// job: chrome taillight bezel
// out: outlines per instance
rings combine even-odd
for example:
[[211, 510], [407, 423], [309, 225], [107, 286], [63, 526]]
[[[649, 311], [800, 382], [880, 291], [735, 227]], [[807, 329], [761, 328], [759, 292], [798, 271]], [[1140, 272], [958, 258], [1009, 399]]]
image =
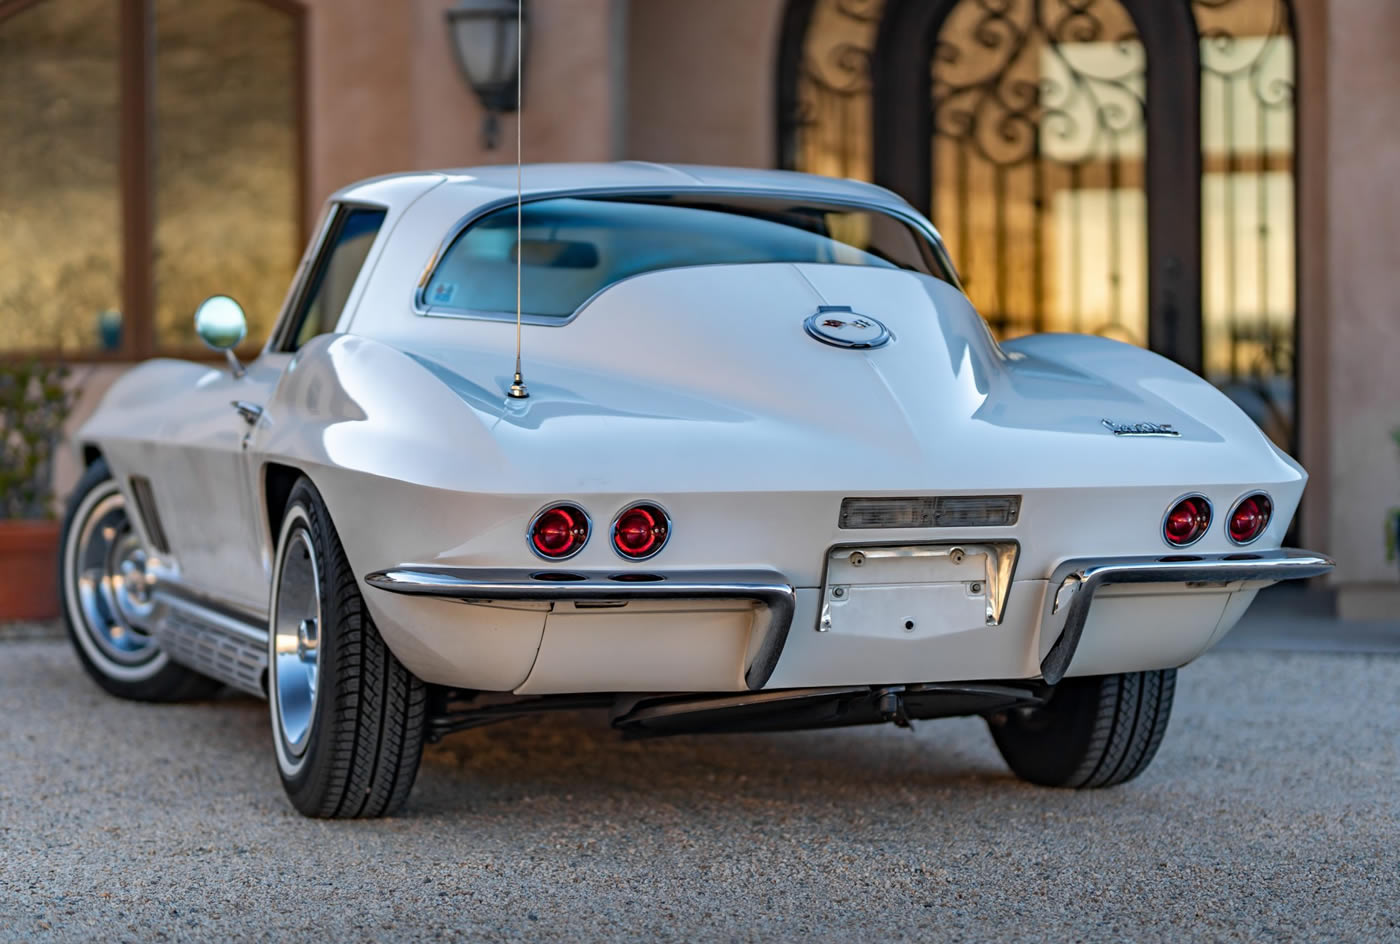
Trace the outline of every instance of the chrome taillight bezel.
[[[653, 500], [641, 500], [632, 502], [620, 509], [613, 519], [609, 531], [609, 542], [614, 552], [623, 560], [634, 562], [650, 560], [660, 553], [668, 544], [673, 533], [673, 522], [671, 516], [665, 507]], [[628, 513], [639, 508], [647, 509], [658, 513], [651, 516], [654, 518], [659, 517], [664, 524], [665, 532], [658, 542], [644, 554], [635, 556], [625, 552], [618, 546], [617, 533], [619, 523]]]
[[[1198, 492], [1190, 492], [1177, 497], [1169, 503], [1162, 517], [1158, 532], [1167, 546], [1174, 549], [1180, 549], [1193, 546], [1203, 539], [1209, 532], [1216, 519], [1213, 504], [1207, 496]], [[1191, 540], [1181, 543], [1174, 542], [1167, 535], [1167, 524], [1173, 511], [1182, 503], [1192, 499], [1199, 500], [1204, 503], [1206, 514], [1206, 520]]]
[[[1234, 546], [1248, 546], [1258, 541], [1268, 530], [1273, 520], [1272, 516], [1275, 505], [1271, 495], [1262, 489], [1256, 489], [1242, 495], [1231, 506], [1228, 514], [1224, 519], [1224, 529], [1227, 540]], [[1248, 499], [1263, 499], [1265, 504], [1264, 523], [1255, 535], [1247, 540], [1243, 541], [1236, 540], [1233, 534], [1231, 525], [1236, 512]]]
[[[525, 536], [527, 545], [534, 555], [544, 561], [557, 562], [571, 559], [581, 553], [591, 539], [593, 532], [592, 520], [587, 511], [575, 502], [563, 501], [555, 501], [537, 511], [528, 523]], [[564, 510], [576, 515], [581, 520], [585, 533], [580, 541], [565, 554], [551, 555], [541, 550], [535, 542], [535, 528], [542, 518], [556, 509]]]

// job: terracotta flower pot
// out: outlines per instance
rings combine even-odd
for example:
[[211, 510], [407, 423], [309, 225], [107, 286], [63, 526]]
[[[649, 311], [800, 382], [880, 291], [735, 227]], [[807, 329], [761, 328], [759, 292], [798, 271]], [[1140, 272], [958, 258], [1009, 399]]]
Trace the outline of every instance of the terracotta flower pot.
[[31, 620], [50, 619], [60, 615], [57, 582], [57, 559], [60, 531], [60, 522], [45, 520], [0, 520], [0, 620]]

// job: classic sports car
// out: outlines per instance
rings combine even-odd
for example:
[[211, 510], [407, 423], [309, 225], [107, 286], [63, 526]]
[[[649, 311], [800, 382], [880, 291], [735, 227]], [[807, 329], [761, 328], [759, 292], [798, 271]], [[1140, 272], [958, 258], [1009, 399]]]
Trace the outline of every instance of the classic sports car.
[[[515, 167], [385, 176], [333, 195], [265, 348], [247, 365], [154, 360], [125, 373], [77, 437], [87, 469], [67, 511], [60, 568], [68, 626], [82, 665], [111, 694], [155, 701], [202, 697], [224, 684], [269, 698], [276, 763], [294, 807], [314, 817], [380, 816], [399, 808], [412, 786], [424, 742], [464, 728], [549, 710], [603, 707], [628, 735], [727, 730], [764, 731], [981, 714], [1012, 771], [1035, 784], [1100, 788], [1134, 778], [1154, 757], [1168, 720], [1176, 671], [1225, 635], [1264, 585], [1326, 573], [1330, 560], [1280, 546], [1307, 476], [1217, 389], [1153, 353], [1094, 336], [1040, 335], [998, 344], [968, 301], [935, 229], [899, 198], [876, 186], [795, 174], [627, 163], [526, 167], [518, 206]], [[247, 330], [238, 304], [216, 295], [195, 313], [198, 333], [228, 354]]]

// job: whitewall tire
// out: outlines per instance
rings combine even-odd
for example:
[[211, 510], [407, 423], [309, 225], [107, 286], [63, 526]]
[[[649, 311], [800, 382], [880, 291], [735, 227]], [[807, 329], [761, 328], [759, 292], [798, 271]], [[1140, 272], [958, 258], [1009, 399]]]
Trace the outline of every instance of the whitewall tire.
[[220, 687], [217, 682], [170, 661], [151, 632], [157, 609], [145, 568], [150, 555], [131, 523], [124, 495], [102, 459], [90, 465], [71, 495], [63, 524], [59, 560], [59, 578], [63, 613], [72, 645], [86, 671], [105, 690], [120, 697], [151, 701], [170, 701], [209, 697]]

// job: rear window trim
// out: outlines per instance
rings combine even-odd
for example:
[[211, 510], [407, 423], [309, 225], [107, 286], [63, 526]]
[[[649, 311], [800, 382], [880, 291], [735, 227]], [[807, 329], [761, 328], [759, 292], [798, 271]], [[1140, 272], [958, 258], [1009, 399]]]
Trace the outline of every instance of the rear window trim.
[[[962, 283], [940, 236], [930, 223], [917, 214], [892, 205], [840, 196], [830, 196], [807, 191], [745, 188], [672, 187], [668, 188], [615, 188], [565, 189], [532, 193], [522, 200], [526, 204], [563, 198], [646, 198], [700, 196], [766, 198], [777, 200], [798, 200], [885, 214], [904, 222], [929, 241], [946, 273], [948, 282], [961, 292]], [[425, 296], [427, 288], [449, 249], [464, 232], [486, 216], [517, 204], [516, 196], [508, 196], [481, 204], [454, 224], [426, 264], [414, 290], [412, 309], [415, 315], [423, 317], [496, 322], [515, 322], [515, 311], [428, 305]], [[632, 274], [603, 286], [579, 305], [565, 318], [521, 312], [522, 324], [563, 327], [578, 318], [600, 294], [618, 284], [657, 271], [674, 271], [718, 265], [723, 263], [703, 263]]]

